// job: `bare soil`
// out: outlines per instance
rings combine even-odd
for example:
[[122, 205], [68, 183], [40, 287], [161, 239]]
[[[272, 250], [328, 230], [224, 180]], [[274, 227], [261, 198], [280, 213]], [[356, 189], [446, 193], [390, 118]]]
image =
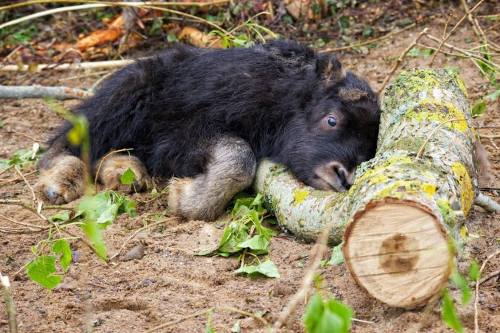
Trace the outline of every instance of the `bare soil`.
[[[62, 284], [53, 291], [47, 291], [29, 280], [22, 267], [33, 258], [30, 248], [45, 238], [42, 233], [20, 234], [0, 234], [0, 271], [12, 278], [13, 296], [17, 307], [20, 332], [79, 332], [90, 326], [94, 332], [142, 332], [161, 324], [188, 316], [210, 307], [230, 307], [262, 315], [269, 323], [274, 321], [289, 299], [298, 289], [307, 266], [312, 245], [299, 242], [292, 235], [282, 232], [272, 240], [270, 256], [279, 268], [281, 279], [253, 279], [233, 274], [238, 262], [233, 258], [194, 256], [200, 249], [217, 241], [223, 226], [219, 222], [186, 221], [166, 216], [164, 222], [139, 232], [136, 237], [126, 243], [124, 253], [108, 264], [102, 263], [82, 242], [71, 240], [74, 262]], [[421, 322], [423, 332], [448, 332], [440, 319], [439, 306], [423, 309], [406, 310], [391, 308], [375, 300], [358, 287], [343, 264], [320, 268], [324, 289], [353, 308], [355, 317], [372, 323], [354, 322], [352, 332], [406, 332], [415, 330]], [[18, 149], [31, 147], [34, 142], [44, 142], [61, 121], [42, 100], [0, 100], [0, 119], [5, 125], [0, 130], [0, 158], [7, 158]], [[395, 60], [421, 29], [419, 26], [366, 50], [367, 54], [345, 53], [340, 57], [344, 64], [366, 78], [377, 88], [392, 67]], [[459, 267], [465, 272], [472, 258], [480, 262], [499, 248], [500, 216], [487, 213], [475, 206], [466, 222], [469, 235]], [[133, 198], [138, 200], [138, 217], [122, 216], [105, 231], [105, 238], [110, 255], [116, 253], [132, 234], [152, 220], [152, 213], [163, 215], [166, 209], [164, 198], [153, 200], [149, 194], [133, 194]], [[500, 136], [500, 116], [497, 103], [489, 103], [487, 113], [475, 121], [492, 164], [494, 180], [481, 186], [492, 188], [500, 188]], [[2, 84], [58, 84], [83, 88], [89, 88], [98, 78], [90, 72], [43, 72], [39, 74], [1, 74]], [[500, 277], [496, 276], [481, 285], [479, 296], [479, 323], [482, 332], [498, 332], [500, 328]], [[468, 87], [471, 101], [487, 93], [488, 83], [470, 60], [438, 55], [436, 66], [458, 67]], [[260, 323], [252, 318], [233, 311], [216, 310], [213, 316], [213, 325], [218, 332], [229, 332], [239, 320], [242, 332], [265, 332]], [[11, 170], [0, 175], [0, 199], [14, 199], [31, 200], [31, 192], [24, 182]], [[0, 227], [13, 227], [3, 216], [29, 223], [41, 223], [34, 214], [17, 206], [0, 205]], [[202, 332], [205, 328], [207, 317], [202, 315], [161, 330], [165, 332]], [[282, 332], [302, 332], [301, 316], [304, 308], [302, 303]], [[475, 39], [470, 26], [464, 24], [450, 41], [456, 45], [464, 45], [466, 38]], [[458, 309], [467, 331], [473, 330], [474, 309], [471, 304]], [[144, 257], [123, 262], [123, 254], [140, 244], [144, 247]], [[426, 66], [431, 58], [419, 57], [406, 60], [404, 68]], [[439, 16], [428, 26], [434, 35], [441, 35], [445, 19]], [[491, 259], [483, 276], [500, 269], [500, 258]], [[31, 186], [36, 182], [37, 174], [32, 166], [24, 171]], [[6, 312], [0, 312], [0, 332], [8, 332]], [[498, 189], [485, 192], [498, 200]], [[69, 107], [76, 102], [64, 102]], [[459, 291], [453, 290], [456, 298]]]

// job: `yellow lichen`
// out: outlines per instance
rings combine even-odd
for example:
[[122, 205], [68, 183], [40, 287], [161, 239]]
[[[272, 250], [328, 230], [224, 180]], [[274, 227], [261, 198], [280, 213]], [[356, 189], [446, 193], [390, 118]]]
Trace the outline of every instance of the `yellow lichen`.
[[462, 132], [466, 132], [468, 129], [467, 121], [463, 113], [453, 104], [434, 99], [424, 99], [417, 106], [406, 113], [405, 117], [419, 121], [428, 121], [439, 122], [443, 126]]
[[452, 166], [453, 172], [460, 186], [461, 198], [461, 204], [464, 215], [468, 215], [468, 214], [473, 203], [474, 196], [474, 192], [473, 188], [472, 181], [466, 168], [463, 164], [459, 162], [455, 162]]
[[457, 85], [461, 91], [464, 95], [466, 97], [468, 97], [467, 89], [465, 84], [461, 78], [457, 75], [454, 77], [457, 84]]
[[294, 202], [293, 203], [294, 206], [298, 205], [304, 201], [308, 196], [309, 195], [309, 191], [306, 189], [302, 189], [298, 188], [293, 191]]
[[431, 199], [435, 194], [437, 189], [435, 184], [427, 183], [423, 183], [421, 187], [424, 193], [425, 192]]
[[376, 175], [369, 180], [369, 184], [374, 185], [372, 184], [377, 184], [385, 182], [388, 180], [388, 177], [383, 174], [378, 174], [380, 175]]

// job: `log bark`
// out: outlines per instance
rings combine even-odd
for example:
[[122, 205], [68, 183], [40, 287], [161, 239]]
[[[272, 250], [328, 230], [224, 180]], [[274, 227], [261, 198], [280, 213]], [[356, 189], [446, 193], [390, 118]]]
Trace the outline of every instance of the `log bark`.
[[413, 70], [401, 74], [387, 89], [383, 98], [381, 122], [376, 157], [358, 167], [353, 185], [347, 194], [315, 190], [300, 183], [282, 166], [266, 161], [260, 163], [254, 187], [264, 195], [268, 209], [275, 214], [279, 223], [299, 237], [313, 241], [325, 225], [332, 228], [329, 239], [334, 245], [343, 241], [343, 252], [347, 266], [355, 280], [373, 296], [389, 305], [408, 308], [423, 304], [439, 291], [447, 282], [455, 253], [450, 244], [450, 239], [459, 240], [459, 227], [469, 212], [476, 194], [477, 179], [473, 145], [477, 137], [472, 127], [465, 86], [457, 75], [443, 70]]

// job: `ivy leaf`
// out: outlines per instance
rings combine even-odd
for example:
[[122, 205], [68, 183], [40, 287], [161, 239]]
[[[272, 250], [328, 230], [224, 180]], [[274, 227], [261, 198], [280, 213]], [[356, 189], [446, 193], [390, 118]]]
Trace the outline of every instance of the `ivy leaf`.
[[342, 249], [342, 243], [338, 245], [334, 247], [333, 246], [331, 258], [328, 263], [328, 264], [333, 266], [342, 264], [345, 261], [343, 256]]
[[92, 220], [98, 223], [103, 228], [107, 226], [113, 222], [119, 214], [126, 213], [132, 216], [135, 216], [135, 202], [134, 202], [115, 192], [111, 191], [106, 191], [96, 194], [98, 195], [84, 197], [78, 205], [76, 216], [82, 216], [87, 220]]
[[136, 176], [134, 172], [131, 168], [127, 168], [127, 170], [121, 175], [120, 179], [120, 183], [124, 185], [132, 185], [134, 182], [136, 178]]
[[62, 211], [64, 212], [57, 213], [49, 217], [49, 221], [53, 223], [58, 222], [65, 222], [69, 220], [70, 216], [70, 215], [69, 211]]
[[62, 278], [61, 276], [56, 274], [56, 268], [55, 263], [57, 257], [44, 255], [36, 257], [33, 261], [28, 264], [26, 268], [27, 274], [29, 278], [42, 286], [48, 289], [53, 289], [61, 282]]
[[262, 275], [268, 277], [275, 278], [279, 278], [280, 275], [276, 266], [272, 261], [268, 259], [268, 260], [257, 265], [250, 265], [244, 266], [235, 271], [238, 274], [246, 274], [252, 277]]
[[52, 250], [55, 254], [59, 254], [60, 256], [60, 263], [65, 273], [67, 271], [72, 260], [72, 254], [70, 246], [67, 240], [63, 239], [58, 239], [60, 240], [55, 241], [52, 246]]
[[474, 260], [473, 260], [470, 266], [469, 271], [469, 278], [473, 281], [478, 281], [480, 277], [480, 273], [479, 264]]
[[456, 312], [454, 303], [446, 288], [443, 293], [441, 316], [444, 323], [458, 333], [463, 333], [464, 331], [463, 327], [460, 321]]
[[223, 234], [220, 241], [218, 249], [217, 248], [218, 253], [224, 256], [229, 256], [230, 254], [240, 252], [241, 248], [237, 246], [248, 238], [248, 226], [242, 223], [238, 223], [237, 221], [234, 221], [224, 228]]
[[451, 277], [452, 282], [461, 290], [462, 300], [462, 304], [466, 304], [471, 300], [472, 294], [471, 290], [466, 279], [455, 269], [452, 274]]
[[349, 332], [352, 319], [352, 311], [349, 307], [334, 299], [323, 300], [319, 294], [314, 294], [308, 305], [303, 319], [307, 332], [312, 333], [328, 333], [332, 332], [345, 333]]
[[90, 241], [96, 253], [102, 260], [107, 261], [107, 252], [105, 244], [102, 235], [102, 230], [96, 222], [92, 220], [86, 220], [81, 227], [86, 235]]
[[269, 241], [265, 236], [261, 235], [255, 235], [255, 236], [242, 242], [237, 245], [240, 249], [244, 249], [247, 248], [249, 249], [258, 252], [255, 254], [266, 254], [268, 251], [269, 246], [270, 242]]
[[483, 100], [480, 101], [474, 104], [471, 111], [472, 117], [477, 117], [481, 115], [486, 111], [487, 107], [486, 102]]

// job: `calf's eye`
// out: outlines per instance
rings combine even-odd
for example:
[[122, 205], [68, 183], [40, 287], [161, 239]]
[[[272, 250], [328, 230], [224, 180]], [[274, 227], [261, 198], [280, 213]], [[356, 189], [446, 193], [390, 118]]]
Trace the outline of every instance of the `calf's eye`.
[[328, 125], [332, 127], [335, 127], [337, 124], [337, 119], [335, 117], [331, 116], [329, 116], [327, 120]]

